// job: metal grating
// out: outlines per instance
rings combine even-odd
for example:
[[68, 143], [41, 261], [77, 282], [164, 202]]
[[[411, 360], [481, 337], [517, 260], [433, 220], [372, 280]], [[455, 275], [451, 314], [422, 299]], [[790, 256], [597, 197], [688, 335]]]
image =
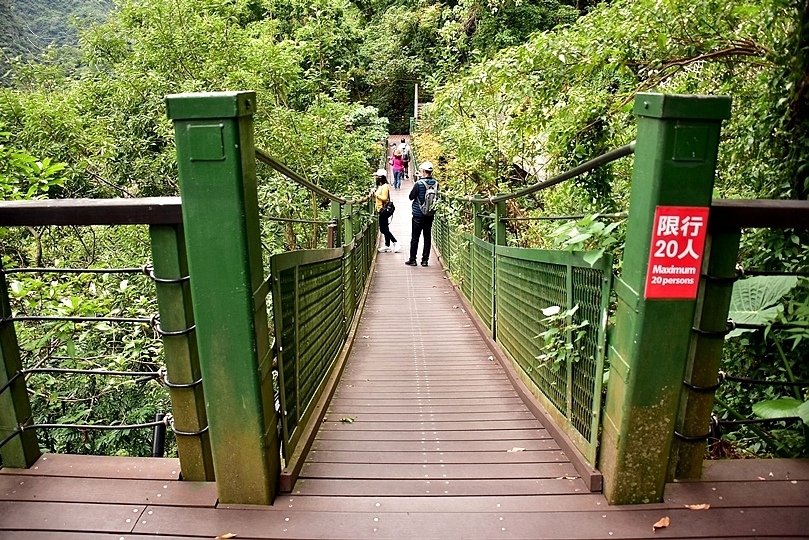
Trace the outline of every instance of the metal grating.
[[477, 238], [471, 236], [471, 295], [470, 302], [478, 315], [486, 325], [489, 330], [493, 332], [494, 326], [494, 245]]
[[299, 251], [274, 255], [270, 260], [272, 275], [279, 277], [273, 281], [273, 310], [279, 369], [282, 426], [285, 456], [291, 455], [299, 438], [300, 427], [308, 422], [313, 402], [318, 398], [324, 382], [332, 371], [361, 298], [373, 258], [371, 239], [376, 227], [370, 225], [354, 237], [352, 244], [343, 248]]
[[[591, 267], [576, 253], [497, 247], [496, 280], [497, 339], [535, 385], [550, 406], [556, 409], [556, 417], [588, 460], [594, 464], [596, 458], [601, 405], [601, 393], [606, 333], [605, 327], [611, 280], [612, 257], [604, 256]], [[579, 306], [570, 323], [575, 324], [587, 321], [582, 339], [575, 343], [574, 353], [558, 365], [543, 363], [536, 359], [542, 352], [539, 334], [547, 329], [541, 309], [556, 305], [565, 310]], [[568, 344], [574, 343], [572, 333], [566, 336]]]

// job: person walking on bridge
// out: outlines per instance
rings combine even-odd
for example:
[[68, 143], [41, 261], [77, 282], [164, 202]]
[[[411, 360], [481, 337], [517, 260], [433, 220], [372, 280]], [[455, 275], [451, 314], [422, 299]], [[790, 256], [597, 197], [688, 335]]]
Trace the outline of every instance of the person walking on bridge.
[[424, 244], [421, 261], [421, 266], [427, 267], [431, 248], [431, 232], [435, 209], [434, 205], [437, 195], [438, 185], [436, 180], [432, 178], [433, 166], [431, 162], [425, 161], [419, 165], [419, 180], [415, 182], [409, 194], [409, 199], [413, 201], [412, 206], [412, 228], [409, 259], [404, 263], [409, 266], [416, 266], [419, 238], [423, 233], [424, 239]]
[[387, 171], [384, 169], [378, 169], [374, 175], [376, 180], [375, 201], [375, 205], [379, 220], [379, 229], [384, 238], [385, 246], [378, 249], [379, 252], [399, 252], [399, 247], [396, 239], [389, 230], [389, 220], [392, 216], [394, 208], [392, 201], [390, 199], [390, 187], [387, 181]]
[[389, 161], [393, 175], [393, 186], [395, 190], [399, 190], [401, 187], [402, 178], [404, 174], [404, 169], [405, 165], [400, 150], [396, 149], [391, 157]]

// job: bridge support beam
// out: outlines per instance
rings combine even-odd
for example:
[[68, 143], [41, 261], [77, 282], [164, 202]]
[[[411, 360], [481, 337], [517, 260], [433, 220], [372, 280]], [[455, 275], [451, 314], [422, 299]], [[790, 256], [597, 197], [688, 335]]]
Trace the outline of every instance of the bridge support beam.
[[[604, 493], [611, 504], [629, 504], [661, 501], [663, 495], [691, 337], [697, 293], [685, 298], [664, 298], [647, 290], [651, 256], [661, 248], [651, 243], [658, 221], [654, 217], [659, 207], [686, 207], [697, 216], [711, 201], [721, 121], [730, 115], [730, 98], [719, 97], [637, 94], [634, 111], [638, 119], [638, 129], [623, 270], [615, 285], [618, 304], [609, 352], [610, 370], [599, 465], [604, 477]], [[661, 208], [666, 215], [673, 211]]]
[[19, 375], [22, 365], [14, 323], [11, 319], [12, 313], [5, 274], [0, 259], [0, 388], [9, 387], [0, 393], [0, 443], [5, 443], [0, 449], [3, 465], [10, 468], [27, 468], [34, 464], [40, 456], [37, 437], [34, 430], [19, 431], [20, 427], [35, 423], [28, 396], [25, 377]]
[[174, 121], [182, 202], [182, 210], [196, 330], [215, 474], [220, 501], [224, 503], [271, 504], [277, 490], [280, 467], [279, 444], [271, 374], [272, 354], [270, 349], [258, 215], [252, 116], [255, 110], [255, 95], [252, 91], [167, 95], [168, 116]]
[[175, 431], [188, 434], [176, 437], [183, 480], [195, 481], [211, 481], [215, 480], [210, 444], [210, 435], [205, 429], [208, 424], [205, 408], [203, 386], [194, 382], [201, 379], [197, 343], [195, 332], [189, 330], [194, 324], [190, 285], [187, 279], [188, 269], [183, 229], [182, 225], [152, 225], [149, 229], [152, 251], [157, 296], [167, 373], [166, 379], [170, 384], [169, 390]]

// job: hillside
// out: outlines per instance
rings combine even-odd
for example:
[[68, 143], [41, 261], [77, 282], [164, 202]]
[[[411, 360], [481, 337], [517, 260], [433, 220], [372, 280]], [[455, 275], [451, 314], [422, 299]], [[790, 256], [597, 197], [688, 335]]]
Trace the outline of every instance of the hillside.
[[9, 55], [23, 54], [27, 56], [36, 54], [49, 45], [76, 45], [78, 40], [77, 26], [84, 26], [90, 23], [103, 21], [112, 8], [112, 0], [12, 0], [0, 4], [0, 16], [3, 22], [0, 28], [0, 46]]

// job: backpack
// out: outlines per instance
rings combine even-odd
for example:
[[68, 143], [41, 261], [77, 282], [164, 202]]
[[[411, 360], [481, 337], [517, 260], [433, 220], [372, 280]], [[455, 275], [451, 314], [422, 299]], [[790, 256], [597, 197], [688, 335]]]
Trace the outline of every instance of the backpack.
[[401, 156], [403, 161], [408, 162], [410, 159], [410, 150], [409, 146], [404, 146], [402, 149]]
[[436, 182], [429, 186], [425, 181], [424, 184], [426, 189], [424, 201], [419, 201], [419, 207], [422, 213], [426, 216], [433, 216], [436, 211], [436, 205], [438, 198], [438, 183]]

